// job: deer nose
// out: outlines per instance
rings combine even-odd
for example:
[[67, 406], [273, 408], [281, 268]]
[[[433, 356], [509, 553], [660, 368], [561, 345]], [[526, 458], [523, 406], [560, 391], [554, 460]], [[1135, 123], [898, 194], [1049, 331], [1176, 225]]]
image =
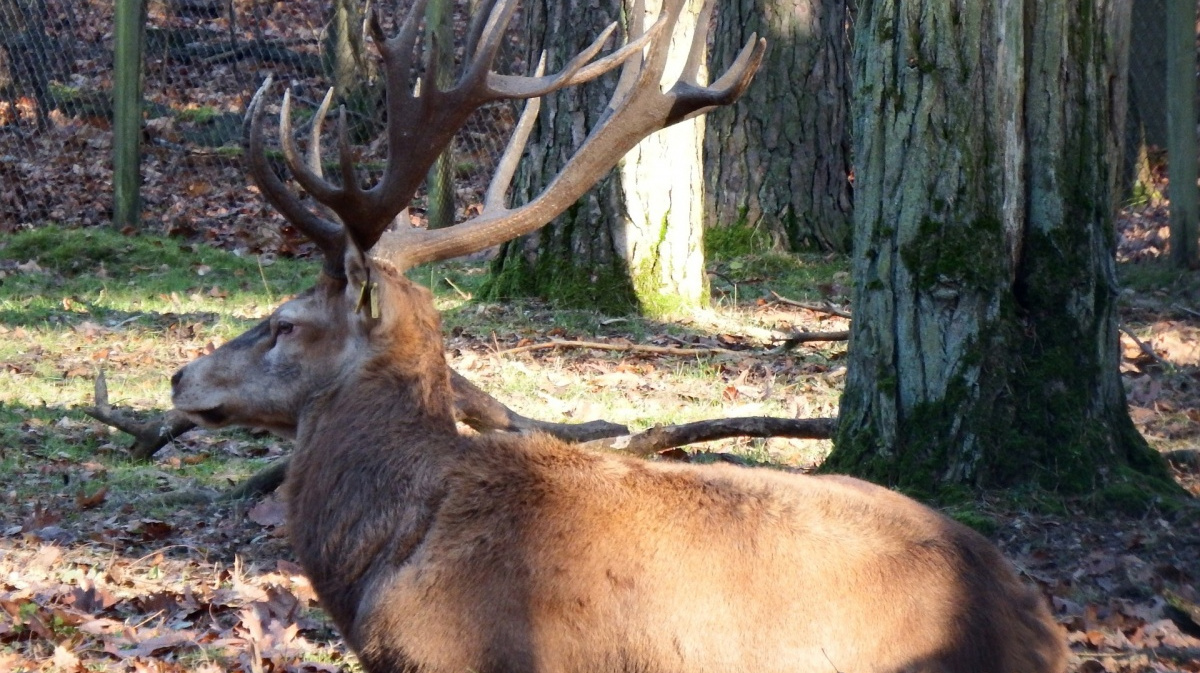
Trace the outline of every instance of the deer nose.
[[172, 389], [177, 388], [182, 378], [185, 368], [181, 368], [172, 375], [171, 380]]

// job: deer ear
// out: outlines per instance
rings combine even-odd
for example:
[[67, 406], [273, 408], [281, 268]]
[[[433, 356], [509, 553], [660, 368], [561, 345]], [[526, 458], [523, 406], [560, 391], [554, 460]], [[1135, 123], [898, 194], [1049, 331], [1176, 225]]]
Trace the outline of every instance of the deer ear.
[[368, 330], [377, 322], [380, 316], [379, 301], [379, 282], [374, 269], [366, 254], [349, 241], [345, 254], [344, 266], [347, 280], [344, 292], [349, 305], [353, 308], [355, 316], [362, 322]]
[[366, 255], [355, 245], [351, 242], [347, 241], [344, 264], [348, 284], [356, 293], [358, 287], [370, 282], [370, 270]]

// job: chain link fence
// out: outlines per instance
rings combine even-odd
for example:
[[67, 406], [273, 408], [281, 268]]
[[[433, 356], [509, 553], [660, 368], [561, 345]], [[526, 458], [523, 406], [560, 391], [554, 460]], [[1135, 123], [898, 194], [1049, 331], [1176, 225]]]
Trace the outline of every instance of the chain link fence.
[[[262, 2], [257, 0], [150, 0], [146, 3], [143, 69], [142, 220], [145, 229], [189, 237], [205, 237], [231, 248], [289, 253], [303, 243], [251, 187], [242, 162], [242, 125], [245, 106], [268, 74], [292, 89], [297, 135], [307, 135], [306, 125], [327, 87], [336, 80], [367, 172], [381, 168], [385, 149], [377, 138], [383, 124], [382, 93], [373, 48], [360, 32], [364, 0]], [[52, 221], [74, 227], [102, 224], [112, 221], [112, 168], [113, 0], [0, 0], [0, 232]], [[454, 181], [456, 219], [463, 219], [479, 201], [517, 112], [508, 102], [479, 110], [455, 139], [450, 164]], [[495, 68], [520, 73], [525, 68], [520, 42], [522, 19], [517, 15]], [[466, 2], [456, 2], [451, 16], [456, 45], [462, 45], [470, 12]], [[393, 29], [396, 19], [390, 3], [378, 4], [385, 31]], [[424, 217], [422, 194], [412, 208], [415, 221]], [[284, 88], [277, 83], [271, 110], [276, 110]], [[323, 156], [338, 156], [328, 147]]]
[[[297, 101], [298, 128], [337, 74], [349, 65], [354, 92], [343, 92], [356, 140], [361, 142], [366, 167], [381, 165], [383, 148], [373, 140], [382, 124], [372, 47], [361, 45], [360, 15], [366, 0], [147, 0], [145, 6], [142, 222], [146, 229], [191, 237], [207, 237], [232, 247], [288, 252], [303, 244], [250, 186], [241, 159], [241, 130], [244, 107], [267, 74], [290, 86]], [[51, 222], [74, 226], [105, 224], [112, 220], [112, 167], [113, 0], [0, 0], [0, 232]], [[1131, 14], [1130, 69], [1123, 199], [1119, 220], [1118, 255], [1123, 259], [1148, 259], [1166, 254], [1170, 194], [1166, 178], [1165, 0], [1136, 0]], [[450, 163], [457, 219], [462, 219], [480, 200], [485, 183], [516, 116], [515, 106], [504, 102], [479, 111], [456, 138]], [[522, 17], [516, 16], [497, 68], [522, 73], [526, 59], [521, 46]], [[459, 55], [470, 11], [466, 0], [454, 0], [452, 26]], [[347, 25], [350, 42], [359, 41], [357, 55], [339, 53], [338, 27]], [[390, 3], [384, 2], [383, 21], [387, 29], [395, 24]], [[414, 205], [414, 219], [423, 219], [423, 194]]]

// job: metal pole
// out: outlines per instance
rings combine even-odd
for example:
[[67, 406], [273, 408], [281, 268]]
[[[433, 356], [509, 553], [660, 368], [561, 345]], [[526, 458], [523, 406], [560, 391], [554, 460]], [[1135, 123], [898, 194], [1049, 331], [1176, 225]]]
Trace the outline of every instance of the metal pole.
[[143, 0], [116, 0], [114, 38], [113, 130], [114, 134], [113, 153], [114, 225], [119, 228], [140, 226], [140, 155], [142, 86]]
[[1200, 268], [1200, 252], [1198, 248], [1200, 210], [1198, 206], [1197, 169], [1198, 152], [1196, 126], [1196, 0], [1167, 0], [1166, 26], [1167, 68], [1168, 167], [1170, 196], [1170, 224], [1171, 260], [1177, 267]]

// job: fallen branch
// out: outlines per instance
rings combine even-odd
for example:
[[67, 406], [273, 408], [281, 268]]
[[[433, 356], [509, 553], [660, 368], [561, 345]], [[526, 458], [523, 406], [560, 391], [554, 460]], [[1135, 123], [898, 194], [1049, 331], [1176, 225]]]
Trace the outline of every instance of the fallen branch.
[[1144, 342], [1140, 340], [1134, 332], [1124, 324], [1120, 324], [1119, 329], [1137, 345], [1143, 353], [1155, 361], [1161, 366], [1167, 368], [1171, 367], [1170, 363], [1165, 360], [1154, 351], [1154, 349]]
[[687, 356], [726, 354], [745, 354], [745, 352], [721, 348], [686, 348], [631, 344], [617, 344], [571, 340], [554, 340], [549, 342], [530, 344], [498, 351], [495, 355], [507, 355], [538, 350], [558, 348], [581, 348], [601, 350]]
[[771, 293], [779, 303], [816, 312], [824, 313], [850, 319], [852, 314], [829, 304], [815, 304], [793, 300], [783, 296], [776, 292], [772, 291]]
[[636, 434], [607, 438], [581, 443], [581, 447], [587, 449], [620, 451], [645, 456], [693, 443], [743, 436], [748, 437], [784, 437], [808, 439], [827, 439], [832, 437], [837, 421], [831, 418], [795, 419], [768, 417], [735, 417], [694, 422], [679, 425], [657, 426]]
[[1200, 473], [1200, 449], [1179, 449], [1166, 452], [1163, 455], [1170, 464], [1178, 469]]
[[781, 344], [777, 347], [767, 352], [769, 354], [777, 354], [785, 352], [794, 348], [803, 343], [822, 342], [845, 341], [849, 339], [850, 333], [847, 329], [842, 331], [822, 332], [797, 332], [790, 336]]
[[93, 418], [133, 436], [135, 441], [128, 449], [131, 457], [137, 460], [147, 460], [161, 448], [178, 436], [196, 426], [179, 412], [171, 411], [155, 419], [148, 421], [137, 420], [129, 410], [115, 409], [109, 404], [105, 374], [102, 369], [97, 376], [94, 386], [94, 406], [84, 408], [83, 412]]

